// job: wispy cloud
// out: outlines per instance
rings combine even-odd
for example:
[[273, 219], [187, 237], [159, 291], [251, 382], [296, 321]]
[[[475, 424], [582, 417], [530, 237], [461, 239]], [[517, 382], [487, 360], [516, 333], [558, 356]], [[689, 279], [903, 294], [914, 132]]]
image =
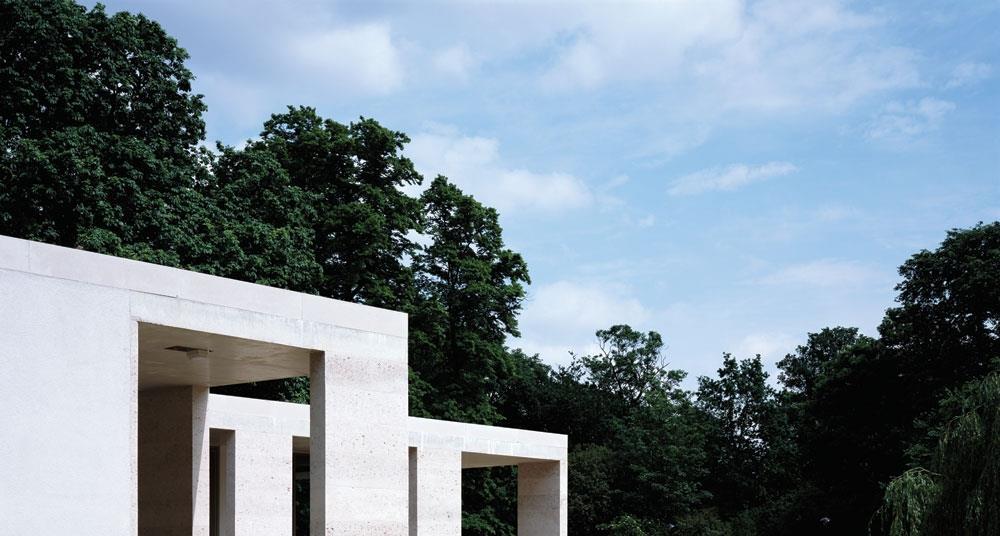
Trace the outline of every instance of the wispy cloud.
[[986, 63], [970, 62], [963, 62], [956, 66], [952, 73], [951, 77], [946, 84], [946, 89], [951, 89], [974, 85], [989, 78], [992, 74], [992, 66]]
[[740, 340], [735, 349], [735, 353], [738, 358], [744, 358], [759, 354], [769, 363], [775, 362], [794, 350], [800, 342], [798, 338], [786, 333], [776, 332], [750, 333]]
[[567, 351], [587, 352], [593, 347], [594, 331], [625, 322], [640, 330], [654, 314], [636, 298], [621, 290], [608, 285], [565, 280], [560, 280], [537, 288], [531, 293], [520, 320], [522, 338], [511, 343], [533, 353], [539, 353], [549, 362], [564, 363], [568, 360]]
[[406, 151], [417, 167], [425, 177], [433, 177], [439, 174], [444, 175], [489, 205], [500, 209], [502, 213], [524, 211], [534, 212], [557, 211], [584, 207], [590, 205], [594, 199], [592, 192], [582, 180], [570, 174], [561, 172], [539, 172], [506, 165], [501, 159], [498, 140], [494, 138], [461, 135], [452, 130], [441, 129], [437, 131], [415, 135]]
[[457, 45], [441, 50], [433, 55], [431, 62], [436, 71], [446, 76], [463, 82], [468, 81], [473, 72], [477, 66], [478, 62], [470, 50], [466, 45]]
[[759, 279], [760, 283], [768, 285], [830, 287], [853, 286], [873, 281], [879, 277], [879, 272], [867, 265], [856, 261], [829, 259], [824, 259], [790, 265], [774, 272]]
[[868, 125], [864, 135], [869, 139], [875, 141], [881, 141], [899, 145], [905, 145], [917, 140], [924, 135], [938, 129], [946, 116], [955, 109], [956, 105], [952, 102], [931, 97], [926, 97], [917, 101], [897, 102], [890, 103], [883, 108]]
[[648, 82], [696, 88], [689, 101], [697, 101], [709, 110], [774, 111], [823, 108], [842, 109], [869, 95], [900, 88], [913, 87], [919, 83], [916, 55], [908, 49], [879, 42], [877, 30], [886, 22], [878, 15], [855, 10], [838, 0], [818, 0], [806, 3], [771, 1], [748, 3], [732, 0], [657, 3], [589, 4], [564, 19], [561, 33], [570, 39], [559, 51], [554, 62], [541, 76], [543, 89], [572, 93], [631, 83]]
[[291, 60], [300, 62], [305, 68], [315, 70], [318, 74], [341, 87], [352, 89], [351, 94], [364, 92], [382, 94], [389, 93], [399, 88], [403, 80], [403, 65], [392, 39], [390, 27], [385, 24], [364, 24], [355, 26], [347, 26], [299, 36], [290, 43]]
[[798, 167], [788, 162], [775, 161], [760, 165], [735, 164], [722, 168], [718, 167], [698, 171], [681, 177], [673, 181], [668, 189], [668, 193], [673, 196], [692, 195], [715, 191], [733, 191], [751, 184], [790, 174], [798, 171]]

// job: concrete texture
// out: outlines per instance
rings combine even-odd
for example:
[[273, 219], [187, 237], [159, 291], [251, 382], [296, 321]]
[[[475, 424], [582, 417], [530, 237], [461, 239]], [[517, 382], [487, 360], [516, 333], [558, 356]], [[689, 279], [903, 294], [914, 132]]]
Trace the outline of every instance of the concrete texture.
[[410, 536], [461, 536], [461, 494], [462, 452], [457, 450], [444, 449], [410, 448], [409, 513], [410, 524], [409, 531]]
[[406, 337], [407, 315], [398, 312], [314, 296], [167, 267], [9, 237], [0, 235], [0, 268], [101, 286], [134, 291], [138, 293], [218, 306], [306, 322], [333, 323], [342, 328], [380, 333], [397, 337]]
[[343, 354], [333, 350], [312, 356], [310, 400], [310, 469], [313, 480], [319, 479], [327, 483], [323, 489], [311, 489], [311, 534], [347, 535], [370, 534], [404, 536], [408, 533], [408, 464], [406, 418], [407, 414], [407, 374], [405, 351], [392, 352], [377, 340], [372, 340], [369, 355]]
[[[139, 324], [139, 353], [141, 360], [139, 375], [139, 390], [170, 386], [203, 385], [211, 387], [245, 383], [249, 377], [259, 381], [309, 375], [310, 350], [303, 348], [154, 324], [145, 323]], [[190, 359], [185, 351], [177, 348], [190, 348], [208, 351], [207, 355], [200, 359]]]
[[[461, 468], [517, 465], [519, 477], [519, 534], [565, 536], [567, 523], [567, 439], [564, 435], [408, 417], [405, 422], [408, 433], [409, 536], [461, 534]], [[310, 406], [217, 395], [209, 395], [208, 423], [211, 427], [275, 434], [288, 439], [310, 436]]]
[[[50, 535], [111, 536], [136, 534], [136, 348], [133, 342], [135, 325], [130, 319], [128, 292], [39, 277], [18, 271], [0, 270], [0, 491], [0, 533], [15, 535]], [[0, 242], [0, 262], [25, 263], [26, 242]]]
[[523, 462], [565, 460], [567, 447], [567, 437], [562, 435], [515, 429], [409, 417], [408, 421], [409, 439], [409, 446], [420, 448], [450, 449], [462, 452], [462, 468], [472, 468], [515, 465]]
[[[222, 535], [291, 534], [292, 438], [309, 438], [313, 535], [352, 535], [459, 534], [461, 467], [522, 466], [523, 534], [565, 534], [566, 437], [559, 435], [407, 418], [407, 328], [404, 314], [132, 261], [0, 236], [0, 384], [26, 389], [0, 389], [0, 511], [5, 534], [137, 535], [209, 534], [209, 430], [217, 431], [222, 466]], [[207, 395], [208, 385], [275, 378], [305, 372], [307, 366], [312, 382], [312, 406]], [[218, 350], [198, 359], [166, 347], [199, 344]]]
[[567, 510], [568, 506], [567, 483], [567, 466], [565, 462], [535, 462], [518, 464], [518, 536], [565, 536], [567, 532]]
[[138, 477], [138, 523], [140, 535], [148, 536], [209, 536], [209, 437], [207, 423], [208, 389], [203, 387], [174, 387], [139, 392]]
[[242, 431], [233, 434], [233, 463], [228, 467], [232, 472], [222, 476], [233, 483], [233, 513], [235, 520], [234, 536], [291, 536], [293, 508], [292, 487], [292, 438], [279, 434]]

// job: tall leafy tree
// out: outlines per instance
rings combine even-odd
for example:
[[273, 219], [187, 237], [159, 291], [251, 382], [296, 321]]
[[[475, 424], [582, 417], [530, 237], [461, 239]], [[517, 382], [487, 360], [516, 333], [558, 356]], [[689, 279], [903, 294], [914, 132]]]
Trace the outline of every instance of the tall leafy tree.
[[817, 384], [822, 380], [828, 371], [828, 367], [843, 353], [862, 341], [873, 340], [860, 334], [858, 328], [835, 327], [833, 328], [823, 328], [820, 332], [808, 334], [806, 343], [797, 347], [794, 353], [786, 355], [777, 365], [780, 370], [778, 378], [789, 393], [794, 393], [797, 398], [809, 399], [814, 396]]
[[713, 466], [708, 485], [718, 506], [729, 511], [758, 508], [774, 497], [782, 469], [781, 459], [789, 454], [787, 423], [778, 405], [776, 392], [768, 383], [760, 356], [739, 361], [729, 354], [725, 354], [717, 378], [700, 377], [698, 381], [697, 404], [709, 418], [712, 426], [712, 439], [709, 454]]
[[914, 255], [902, 265], [899, 271], [903, 279], [897, 287], [899, 305], [888, 310], [880, 329], [884, 345], [898, 358], [902, 380], [906, 385], [904, 396], [917, 415], [933, 408], [937, 400], [947, 388], [955, 388], [988, 372], [992, 361], [1000, 357], [1000, 221], [961, 230], [950, 230], [941, 245], [933, 251], [924, 250]]
[[[425, 208], [427, 245], [415, 253], [412, 266], [416, 274], [416, 296], [410, 320], [410, 346], [411, 384], [411, 413], [467, 422], [495, 423], [503, 419], [496, 406], [504, 395], [505, 381], [512, 376], [511, 354], [505, 346], [506, 337], [517, 334], [517, 315], [524, 300], [524, 285], [529, 282], [527, 267], [522, 257], [505, 246], [496, 211], [481, 204], [442, 177], [437, 177], [420, 198]], [[463, 528], [469, 534], [513, 535], [515, 489], [510, 470], [497, 469], [488, 471], [467, 472], [463, 479]]]
[[437, 177], [421, 197], [425, 208], [427, 245], [413, 257], [413, 267], [417, 275], [418, 294], [411, 320], [411, 365], [421, 379], [434, 387], [433, 397], [422, 404], [433, 416], [470, 422], [495, 423], [500, 417], [493, 405], [507, 371], [508, 351], [505, 346], [506, 337], [518, 335], [517, 316], [524, 299], [524, 285], [530, 281], [526, 264], [521, 256], [505, 246], [496, 211], [481, 204], [442, 177]]
[[240, 245], [239, 251], [231, 257], [220, 259], [222, 275], [253, 281], [261, 284], [317, 294], [322, 286], [322, 267], [315, 254], [313, 222], [317, 219], [316, 195], [292, 184], [291, 178], [270, 152], [253, 147], [242, 150], [220, 146], [218, 158], [213, 163], [213, 177], [202, 189], [216, 202], [224, 218], [220, 223], [224, 233]]
[[1000, 422], [1000, 373], [992, 373], [948, 393], [939, 406], [940, 413], [949, 417], [930, 435], [938, 442], [927, 467], [915, 467], [888, 484], [878, 518], [880, 528], [891, 536], [925, 536], [943, 534], [960, 534], [974, 536], [984, 536], [1000, 533]]
[[575, 534], [664, 534], [680, 518], [708, 498], [701, 484], [706, 474], [705, 423], [692, 403], [688, 393], [678, 387], [685, 373], [667, 368], [664, 358], [662, 337], [656, 332], [640, 332], [624, 324], [597, 331], [598, 353], [576, 356], [571, 366], [556, 372], [554, 395], [560, 397], [547, 416], [558, 421], [554, 430], [569, 434], [574, 442], [570, 452], [570, 465], [576, 467], [570, 476], [571, 503], [570, 527]]
[[362, 118], [357, 122], [346, 125], [320, 116], [311, 107], [289, 107], [285, 113], [273, 115], [265, 124], [259, 140], [250, 145], [250, 151], [267, 151], [288, 177], [290, 183], [309, 194], [315, 216], [312, 221], [314, 256], [322, 267], [323, 276], [316, 290], [325, 296], [377, 306], [408, 309], [412, 289], [412, 274], [406, 262], [415, 254], [416, 246], [410, 236], [420, 227], [421, 205], [419, 200], [406, 194], [403, 189], [423, 182], [411, 161], [402, 155], [402, 149], [409, 140], [405, 134], [387, 129], [374, 120]]
[[0, 139], [0, 233], [173, 265], [200, 264], [216, 246], [204, 242], [217, 231], [218, 212], [196, 190], [205, 173], [197, 145], [204, 135], [202, 98], [191, 90], [192, 74], [184, 64], [188, 54], [157, 24], [143, 16], [121, 12], [109, 17], [100, 4], [89, 11], [67, 0], [0, 1]]
[[[410, 237], [421, 225], [421, 201], [404, 193], [406, 187], [417, 185], [423, 180], [401, 150], [409, 138], [368, 118], [347, 125], [322, 117], [311, 107], [289, 107], [284, 113], [272, 115], [264, 125], [260, 138], [241, 150], [221, 146], [209, 189], [213, 199], [229, 217], [227, 231], [240, 243], [243, 268], [237, 278], [253, 277], [257, 282], [354, 302], [409, 311], [415, 290], [410, 260], [418, 248]], [[308, 382], [305, 377], [219, 389], [228, 394], [308, 402]], [[425, 384], [415, 375], [414, 390]]]

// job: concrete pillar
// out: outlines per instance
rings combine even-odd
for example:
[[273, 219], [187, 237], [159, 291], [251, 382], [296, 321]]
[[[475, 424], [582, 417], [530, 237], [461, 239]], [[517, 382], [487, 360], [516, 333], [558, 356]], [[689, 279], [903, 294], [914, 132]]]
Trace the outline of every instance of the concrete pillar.
[[274, 434], [237, 430], [233, 436], [234, 447], [233, 452], [234, 463], [223, 467], [234, 472], [225, 476], [233, 481], [235, 526], [235, 536], [291, 536], [293, 522], [292, 475], [292, 444], [290, 435]]
[[518, 465], [518, 536], [567, 536], [567, 524], [568, 498], [567, 494], [568, 480], [567, 466], [565, 462], [549, 462], [523, 463]]
[[321, 536], [344, 536], [364, 534], [403, 536], [408, 534], [408, 497], [407, 374], [405, 344], [383, 345], [380, 337], [373, 335], [360, 345], [353, 339], [345, 342], [365, 347], [356, 353], [315, 352], [311, 358], [310, 377], [311, 390], [310, 409], [310, 496], [311, 534]]
[[139, 392], [138, 461], [139, 510], [138, 515], [139, 533], [145, 536], [209, 536], [210, 511], [209, 492], [209, 437], [206, 421], [208, 388], [195, 386], [149, 390]]
[[461, 536], [462, 459], [461, 451], [455, 450], [419, 448], [409, 448], [410, 463], [409, 536]]

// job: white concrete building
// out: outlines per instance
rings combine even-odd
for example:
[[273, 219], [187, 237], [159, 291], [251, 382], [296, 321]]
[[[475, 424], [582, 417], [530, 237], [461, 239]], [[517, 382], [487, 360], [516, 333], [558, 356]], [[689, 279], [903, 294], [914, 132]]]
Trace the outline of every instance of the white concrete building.
[[[309, 480], [310, 534], [328, 536], [393, 535], [458, 535], [461, 531], [461, 469], [515, 464], [518, 468], [518, 534], [532, 536], [567, 534], [566, 436], [415, 418], [407, 415], [407, 317], [400, 313], [102, 255], [0, 236], [0, 534], [35, 536], [293, 535], [294, 478]], [[209, 394], [209, 387], [299, 376], [310, 376], [311, 405], [298, 405]], [[309, 465], [294, 473], [306, 454]]]

